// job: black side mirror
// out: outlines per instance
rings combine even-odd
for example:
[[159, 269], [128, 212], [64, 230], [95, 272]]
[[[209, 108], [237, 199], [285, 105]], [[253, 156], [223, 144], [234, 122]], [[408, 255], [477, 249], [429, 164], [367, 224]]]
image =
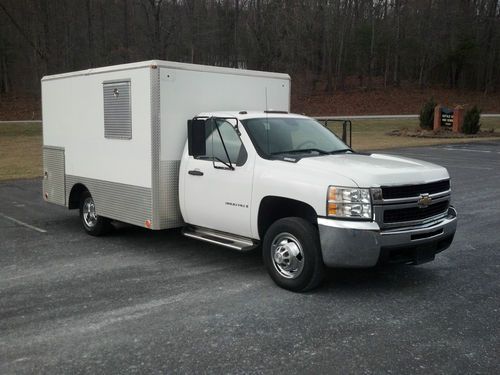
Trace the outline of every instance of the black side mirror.
[[206, 133], [205, 129], [206, 125], [206, 119], [193, 119], [188, 121], [187, 125], [188, 127], [188, 154], [195, 157], [200, 156], [206, 155]]
[[350, 120], [345, 120], [343, 123], [342, 135], [342, 139], [344, 143], [348, 145], [350, 147], [352, 147], [352, 124]]
[[350, 120], [344, 120], [335, 118], [335, 119], [324, 117], [315, 118], [318, 120], [316, 121], [322, 121], [324, 127], [331, 131], [332, 132], [336, 135], [328, 126], [329, 121], [330, 122], [337, 123], [342, 123], [342, 135], [341, 139], [347, 146], [352, 147], [352, 124]]

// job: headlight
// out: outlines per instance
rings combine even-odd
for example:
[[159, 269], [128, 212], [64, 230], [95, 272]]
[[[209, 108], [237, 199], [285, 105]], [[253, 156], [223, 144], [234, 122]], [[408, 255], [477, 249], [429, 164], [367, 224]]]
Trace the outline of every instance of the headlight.
[[356, 188], [351, 188], [331, 186], [328, 188], [327, 215], [336, 217], [345, 218], [372, 219], [372, 210], [370, 193], [370, 189]]

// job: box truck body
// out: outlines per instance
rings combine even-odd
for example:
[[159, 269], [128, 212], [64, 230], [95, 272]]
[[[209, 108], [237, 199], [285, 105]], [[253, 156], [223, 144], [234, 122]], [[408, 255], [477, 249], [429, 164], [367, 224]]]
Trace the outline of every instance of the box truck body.
[[179, 210], [178, 175], [181, 156], [186, 140], [186, 120], [206, 111], [261, 110], [265, 107], [288, 112], [290, 108], [290, 76], [283, 74], [251, 71], [160, 61], [148, 61], [43, 77], [42, 82], [44, 193], [46, 201], [74, 208], [78, 203], [70, 196], [81, 185], [86, 187], [94, 197], [97, 214], [127, 223], [159, 229], [183, 226], [183, 221]]

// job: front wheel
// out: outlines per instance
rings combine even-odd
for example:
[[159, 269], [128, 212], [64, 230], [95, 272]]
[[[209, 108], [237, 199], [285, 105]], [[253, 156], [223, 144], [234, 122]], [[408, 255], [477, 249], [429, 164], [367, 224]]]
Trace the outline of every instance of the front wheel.
[[111, 230], [111, 223], [109, 219], [101, 216], [97, 215], [96, 210], [95, 203], [90, 193], [87, 191], [82, 194], [80, 202], [80, 217], [83, 227], [88, 234], [95, 236], [99, 236], [103, 235], [107, 233]]
[[317, 229], [311, 223], [301, 218], [293, 217], [278, 220], [271, 225], [264, 237], [263, 246], [263, 259], [269, 274], [276, 284], [283, 288], [297, 292], [301, 292], [313, 289], [319, 285], [323, 279], [324, 275], [324, 266], [322, 258]]

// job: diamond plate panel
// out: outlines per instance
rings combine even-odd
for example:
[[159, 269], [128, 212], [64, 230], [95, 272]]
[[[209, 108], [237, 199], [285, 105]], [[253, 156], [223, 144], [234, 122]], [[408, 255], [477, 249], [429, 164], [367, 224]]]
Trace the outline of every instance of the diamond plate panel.
[[65, 205], [66, 201], [65, 198], [65, 154], [63, 148], [56, 147], [44, 146], [43, 149], [43, 154], [44, 176], [42, 185], [43, 191], [47, 201], [53, 203], [61, 205]]
[[151, 220], [152, 214], [152, 208], [151, 189], [143, 187], [113, 182], [94, 179], [70, 175], [66, 175], [66, 201], [69, 201], [69, 196], [73, 187], [77, 184], [82, 184], [87, 188], [94, 199], [98, 215], [127, 223], [144, 227], [146, 220]]

